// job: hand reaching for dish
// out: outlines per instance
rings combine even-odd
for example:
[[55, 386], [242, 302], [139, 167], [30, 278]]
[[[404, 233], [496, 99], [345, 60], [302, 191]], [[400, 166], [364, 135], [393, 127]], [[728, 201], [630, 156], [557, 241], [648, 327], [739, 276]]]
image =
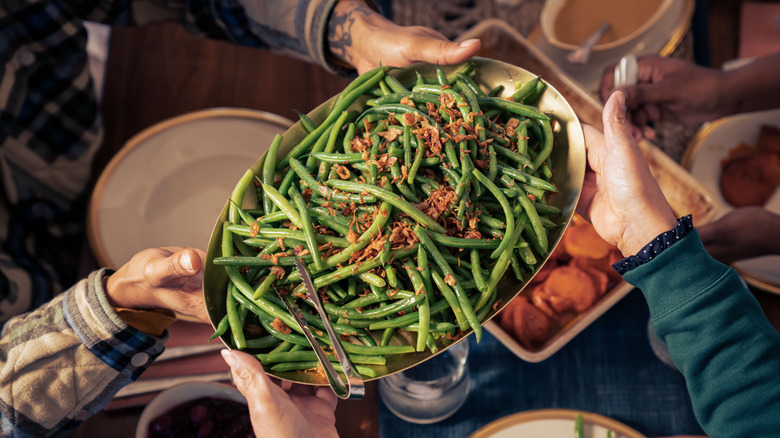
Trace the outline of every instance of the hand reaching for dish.
[[197, 249], [173, 247], [147, 249], [139, 252], [127, 263], [109, 277], [106, 286], [106, 293], [111, 306], [135, 309], [167, 309], [179, 314], [193, 317], [203, 322], [209, 321], [202, 293], [204, 251]]
[[247, 400], [252, 424], [256, 436], [281, 437], [338, 437], [335, 425], [335, 410], [337, 403], [337, 397], [329, 387], [311, 387], [295, 385], [287, 390], [273, 383], [257, 360], [249, 354], [237, 351], [222, 350], [222, 356], [231, 368], [234, 383]]
[[331, 53], [341, 60], [356, 68], [360, 74], [380, 65], [401, 67], [422, 61], [440, 65], [455, 64], [466, 61], [476, 53], [480, 47], [479, 40], [469, 40], [462, 42], [452, 42], [441, 34], [427, 27], [415, 26], [404, 27], [395, 24], [369, 8], [363, 1], [351, 0], [342, 0], [335, 7], [329, 23], [328, 42]]
[[604, 133], [588, 125], [584, 126], [587, 150], [588, 169], [577, 210], [582, 216], [591, 222], [599, 235], [608, 243], [618, 247], [624, 256], [633, 255], [658, 235], [673, 228], [677, 222], [674, 214], [652, 175], [643, 154], [634, 140], [629, 123], [626, 119], [624, 94], [617, 90], [607, 101], [603, 114]]
[[[667, 120], [693, 125], [738, 113], [779, 107], [776, 97], [780, 91], [780, 77], [776, 73], [780, 67], [780, 52], [758, 58], [736, 69], [724, 71], [702, 67], [688, 61], [656, 56], [644, 57], [638, 60], [638, 84], [620, 88], [627, 94], [627, 103], [632, 113], [633, 122], [648, 136], [647, 124], [652, 121]], [[613, 68], [606, 68], [599, 91], [604, 101], [614, 90]]]
[[[626, 94], [626, 101], [631, 113], [633, 123], [641, 129], [651, 122], [665, 120], [669, 120], [692, 125], [697, 124], [723, 116], [729, 113], [722, 103], [720, 97], [720, 90], [724, 87], [725, 75], [722, 71], [701, 67], [687, 61], [656, 56], [651, 56], [638, 59], [638, 84], [620, 87]], [[607, 68], [602, 78], [600, 93], [603, 100], [607, 99], [614, 90], [612, 69]]]
[[707, 250], [713, 257], [722, 262], [729, 263], [748, 258], [772, 254], [780, 254], [780, 215], [773, 213], [762, 207], [746, 207], [733, 210], [716, 221], [697, 227], [703, 242]]

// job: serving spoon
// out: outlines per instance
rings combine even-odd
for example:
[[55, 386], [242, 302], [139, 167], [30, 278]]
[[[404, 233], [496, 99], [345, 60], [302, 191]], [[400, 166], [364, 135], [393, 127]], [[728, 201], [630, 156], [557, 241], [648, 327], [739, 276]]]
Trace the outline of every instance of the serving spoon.
[[587, 63], [591, 55], [593, 48], [611, 26], [608, 22], [605, 22], [576, 49], [567, 55], [567, 59], [570, 63], [575, 64], [582, 65]]

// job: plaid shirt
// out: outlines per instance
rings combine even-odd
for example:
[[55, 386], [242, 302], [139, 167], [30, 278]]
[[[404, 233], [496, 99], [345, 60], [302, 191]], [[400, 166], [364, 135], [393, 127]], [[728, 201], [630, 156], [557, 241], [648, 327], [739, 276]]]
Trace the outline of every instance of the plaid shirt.
[[63, 436], [91, 415], [103, 408], [120, 388], [137, 379], [162, 351], [167, 332], [160, 338], [149, 336], [129, 326], [118, 317], [108, 302], [103, 287], [103, 278], [109, 271], [100, 270], [83, 279], [72, 288], [32, 312], [15, 317], [4, 326], [0, 343], [0, 437]]
[[88, 71], [87, 36], [82, 19], [118, 26], [143, 25], [163, 21], [179, 21], [190, 31], [208, 37], [230, 40], [239, 44], [276, 50], [285, 54], [308, 59], [333, 70], [326, 60], [324, 51], [328, 16], [337, 0], [273, 0], [265, 1], [215, 0], [3, 0], [0, 4], [0, 221], [0, 322], [20, 313], [39, 306], [76, 281], [77, 263], [73, 248], [82, 248], [85, 195], [84, 188], [89, 176], [92, 158], [102, 139], [101, 120], [93, 83]]
[[106, 271], [95, 272], [62, 295], [57, 294], [76, 281], [78, 255], [83, 239], [85, 189], [93, 156], [101, 141], [102, 129], [94, 85], [88, 69], [87, 36], [82, 19], [113, 25], [143, 25], [161, 21], [180, 21], [190, 32], [309, 59], [333, 71], [324, 56], [327, 20], [336, 0], [271, 0], [265, 1], [207, 0], [1, 0], [0, 5], [0, 199], [0, 323], [29, 310], [37, 309], [6, 322], [0, 343], [0, 436], [14, 437], [63, 435], [108, 403], [118, 389], [136, 379], [162, 351], [164, 338], [150, 337], [124, 323], [107, 303], [101, 280]]

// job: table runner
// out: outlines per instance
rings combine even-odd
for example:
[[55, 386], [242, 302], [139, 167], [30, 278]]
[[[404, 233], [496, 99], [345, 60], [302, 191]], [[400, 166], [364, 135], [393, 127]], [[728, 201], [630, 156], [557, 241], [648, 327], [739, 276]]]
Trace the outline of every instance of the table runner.
[[635, 289], [550, 358], [537, 364], [522, 361], [487, 331], [479, 344], [470, 336], [469, 368], [472, 381], [472, 389], [464, 406], [450, 418], [432, 425], [411, 424], [396, 417], [379, 401], [380, 437], [465, 437], [492, 421], [521, 411], [550, 408], [568, 408], [598, 413], [624, 423], [649, 437], [687, 434], [704, 435], [694, 416], [682, 374], [655, 358], [647, 338], [648, 308], [641, 292]]

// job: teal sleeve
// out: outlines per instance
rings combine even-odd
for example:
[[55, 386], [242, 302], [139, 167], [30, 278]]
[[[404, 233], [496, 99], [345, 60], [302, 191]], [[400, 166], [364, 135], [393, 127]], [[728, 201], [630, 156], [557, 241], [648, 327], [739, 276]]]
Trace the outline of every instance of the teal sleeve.
[[768, 321], [757, 301], [741, 281], [735, 270], [714, 260], [704, 249], [697, 231], [693, 231], [652, 260], [633, 269], [624, 275], [625, 280], [641, 289], [649, 306], [653, 330], [668, 346], [670, 355], [685, 378], [697, 418], [706, 433], [715, 437], [767, 437], [780, 435], [780, 335]]

